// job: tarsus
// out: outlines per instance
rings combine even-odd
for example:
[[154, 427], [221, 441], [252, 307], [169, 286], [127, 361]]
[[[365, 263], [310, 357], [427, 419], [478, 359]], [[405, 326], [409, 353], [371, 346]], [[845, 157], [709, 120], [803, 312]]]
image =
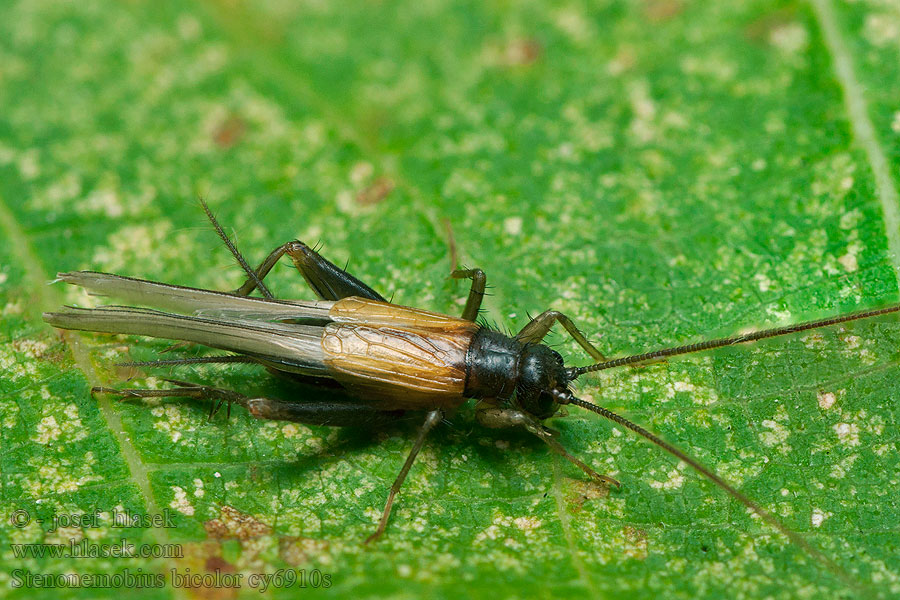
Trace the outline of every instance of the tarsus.
[[274, 299], [274, 295], [270, 291], [263, 283], [261, 279], [256, 272], [250, 266], [223, 229], [203, 198], [199, 198], [200, 203], [207, 216], [211, 222], [220, 238], [221, 238], [241, 267], [254, 282], [257, 288], [264, 297], [268, 299]]
[[257, 363], [258, 361], [250, 357], [235, 355], [226, 355], [224, 356], [192, 357], [146, 361], [140, 361], [117, 363], [113, 366], [122, 367], [146, 367], [169, 366], [176, 366], [192, 364], [209, 364], [232, 363]]

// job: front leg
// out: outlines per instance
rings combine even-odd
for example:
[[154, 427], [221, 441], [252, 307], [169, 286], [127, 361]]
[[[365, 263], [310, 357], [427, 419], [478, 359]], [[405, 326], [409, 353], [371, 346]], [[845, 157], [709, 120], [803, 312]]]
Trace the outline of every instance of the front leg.
[[579, 468], [596, 481], [609, 485], [620, 487], [620, 483], [611, 477], [599, 474], [583, 462], [570, 454], [565, 449], [553, 436], [550, 430], [525, 412], [514, 409], [502, 408], [490, 405], [480, 405], [476, 410], [476, 418], [483, 425], [490, 428], [505, 428], [522, 427], [543, 441], [555, 452]]
[[578, 344], [596, 361], [606, 361], [604, 355], [593, 345], [587, 339], [577, 328], [569, 317], [555, 310], [547, 310], [530, 321], [516, 336], [517, 340], [527, 343], [539, 343], [547, 334], [555, 323], [559, 322]]

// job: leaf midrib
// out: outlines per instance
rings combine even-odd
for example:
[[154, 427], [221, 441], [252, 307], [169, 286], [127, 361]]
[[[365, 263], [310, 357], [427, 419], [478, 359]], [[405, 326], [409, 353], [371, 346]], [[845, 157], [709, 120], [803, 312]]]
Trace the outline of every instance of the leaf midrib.
[[891, 174], [888, 161], [871, 120], [861, 85], [855, 71], [853, 60], [837, 24], [832, 0], [809, 0], [826, 48], [832, 60], [834, 74], [842, 89], [844, 103], [854, 136], [855, 143], [863, 149], [872, 172], [878, 200], [881, 207], [891, 263], [900, 289], [900, 195]]

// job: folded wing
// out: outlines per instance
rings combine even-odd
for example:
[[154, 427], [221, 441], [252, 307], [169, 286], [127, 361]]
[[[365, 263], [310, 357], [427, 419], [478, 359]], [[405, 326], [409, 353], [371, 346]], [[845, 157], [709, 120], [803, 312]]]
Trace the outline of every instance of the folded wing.
[[[324, 325], [329, 322], [328, 312], [333, 303], [270, 300], [160, 283], [96, 272], [60, 273], [59, 280], [83, 287], [97, 295], [112, 296], [134, 303], [157, 308], [110, 306], [95, 308], [64, 307], [61, 311], [43, 314], [45, 321], [57, 328], [109, 333], [130, 334], [192, 342], [224, 350], [246, 354], [284, 370], [318, 376], [324, 375], [326, 371], [321, 343]], [[161, 308], [176, 312], [164, 312], [156, 309]]]

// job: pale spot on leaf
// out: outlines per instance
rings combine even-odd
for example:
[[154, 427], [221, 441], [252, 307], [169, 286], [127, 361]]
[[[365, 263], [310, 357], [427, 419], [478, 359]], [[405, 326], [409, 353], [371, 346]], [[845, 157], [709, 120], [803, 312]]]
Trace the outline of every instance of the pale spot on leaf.
[[518, 235], [522, 232], [523, 220], [521, 217], [509, 217], [504, 220], [504, 229], [508, 235]]
[[193, 516], [195, 510], [188, 500], [187, 493], [181, 486], [173, 486], [172, 489], [174, 493], [174, 498], [169, 504], [170, 507], [187, 516]]
[[664, 481], [652, 481], [648, 484], [655, 489], [664, 490], [672, 490], [681, 488], [684, 484], [685, 478], [682, 472], [677, 467], [668, 472], [668, 478]]
[[769, 41], [773, 46], [786, 53], [791, 54], [795, 54], [805, 50], [809, 42], [809, 35], [805, 28], [800, 23], [793, 23], [781, 26], [771, 29]]
[[836, 401], [836, 395], [832, 392], [828, 392], [820, 391], [817, 396], [818, 402], [819, 407], [823, 410], [827, 410], [831, 408]]
[[853, 423], [843, 423], [834, 424], [833, 429], [837, 435], [841, 443], [848, 446], [857, 446], [860, 444], [859, 435], [859, 427]]
[[825, 520], [834, 514], [830, 512], [826, 512], [819, 508], [814, 508], [812, 512], [811, 519], [811, 525], [816, 528], [820, 527]]

